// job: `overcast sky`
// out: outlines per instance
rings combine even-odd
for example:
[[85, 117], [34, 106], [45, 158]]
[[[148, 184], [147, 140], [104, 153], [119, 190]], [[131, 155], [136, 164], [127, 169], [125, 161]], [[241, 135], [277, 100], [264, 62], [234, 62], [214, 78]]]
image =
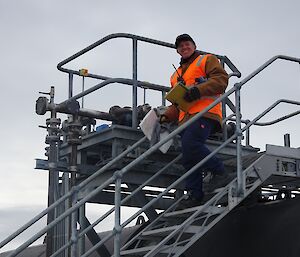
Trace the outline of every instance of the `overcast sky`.
[[[1, 121], [0, 188], [0, 241], [11, 232], [45, 207], [47, 200], [47, 172], [34, 170], [34, 158], [44, 158], [44, 152], [46, 131], [37, 127], [44, 124], [49, 115], [39, 116], [35, 114], [35, 102], [39, 95], [38, 91], [49, 91], [50, 86], [54, 85], [56, 90], [56, 103], [65, 100], [67, 96], [67, 75], [56, 70], [56, 65], [64, 59], [109, 34], [120, 32], [135, 34], [172, 43], [178, 34], [189, 33], [196, 42], [198, 49], [226, 56], [240, 69], [243, 78], [273, 56], [279, 54], [300, 57], [299, 12], [300, 4], [299, 0], [256, 0], [174, 1], [141, 1], [128, 1], [28, 0], [0, 0], [0, 34], [1, 105], [0, 112]], [[300, 64], [278, 61], [246, 85], [242, 92], [242, 103], [243, 119], [252, 118], [279, 98], [300, 100]], [[122, 39], [116, 39], [74, 62], [68, 66], [76, 69], [87, 68], [91, 72], [109, 76], [131, 78], [131, 41]], [[174, 50], [151, 46], [140, 43], [138, 55], [138, 79], [169, 86], [169, 76], [173, 72], [172, 63], [178, 66], [179, 58]], [[284, 133], [290, 133], [292, 146], [299, 147], [299, 117], [295, 117], [277, 126], [252, 130], [252, 145], [263, 148], [266, 143], [282, 145]], [[97, 110], [108, 111], [109, 107], [117, 103], [122, 106], [131, 104], [131, 88], [113, 85], [96, 93], [86, 100], [86, 106]], [[282, 105], [265, 118], [265, 122], [300, 108]], [[147, 93], [147, 101], [153, 106], [158, 104], [159, 94]], [[80, 80], [75, 80], [75, 91], [80, 92]], [[239, 79], [232, 79], [229, 88]], [[88, 81], [87, 86], [96, 82]]]

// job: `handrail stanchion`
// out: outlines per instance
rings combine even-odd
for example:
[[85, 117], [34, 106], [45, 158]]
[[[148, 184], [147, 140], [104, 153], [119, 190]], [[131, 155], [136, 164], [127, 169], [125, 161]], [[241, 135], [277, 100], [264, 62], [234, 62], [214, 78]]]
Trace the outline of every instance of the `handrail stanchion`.
[[[78, 219], [77, 210], [74, 210], [71, 215], [71, 240], [73, 243], [71, 246], [71, 257], [78, 257], [78, 238], [77, 221]], [[77, 203], [78, 197], [78, 191], [76, 190], [74, 190], [74, 194], [72, 198], [72, 206], [73, 206]]]
[[[64, 232], [65, 230], [64, 237], [64, 244], [65, 244], [69, 241], [70, 235], [70, 216], [66, 217], [64, 223], [63, 221], [64, 227]], [[62, 183], [63, 183], [64, 195], [66, 195], [69, 193], [70, 189], [70, 185], [69, 181], [70, 181], [68, 172], [64, 172]], [[64, 206], [64, 211], [61, 213], [63, 213], [68, 209], [70, 208], [70, 202], [68, 198], [63, 202]], [[66, 249], [62, 255], [63, 256], [67, 257], [69, 252], [69, 249]]]
[[236, 141], [237, 167], [237, 183], [238, 181], [237, 190], [237, 196], [242, 197], [244, 196], [245, 188], [245, 177], [242, 171], [242, 162], [241, 155], [242, 157], [241, 150], [242, 152], [241, 145], [242, 140], [241, 119], [241, 110], [240, 95], [240, 91], [241, 87], [240, 83], [236, 83], [234, 87], [236, 88], [235, 92], [236, 112], [236, 133], [237, 137]]
[[122, 175], [120, 171], [117, 171], [115, 174], [116, 178], [115, 183], [115, 216], [114, 235], [114, 257], [120, 257], [121, 241], [121, 230], [122, 232], [121, 221], [121, 183]]
[[[223, 121], [226, 117], [226, 99], [227, 98], [223, 99], [221, 103], [222, 105], [222, 119]], [[223, 141], [226, 141], [227, 139], [227, 135], [226, 122], [225, 122], [223, 127], [222, 128], [222, 133]], [[220, 59], [222, 60], [220, 61], [221, 65], [223, 68], [224, 70], [225, 68], [224, 59]]]
[[[249, 146], [250, 144], [250, 129], [249, 127], [246, 131], [246, 146]], [[246, 126], [250, 121], [251, 120], [246, 120]]]
[[68, 98], [71, 98], [73, 95], [73, 73], [69, 73], [69, 87]]
[[143, 104], [146, 104], [146, 88], [144, 88], [143, 91]]
[[132, 104], [132, 128], [136, 129], [137, 127], [137, 40], [135, 37], [133, 40], [133, 85]]
[[[228, 137], [227, 129], [226, 126], [226, 122], [223, 123], [222, 131], [223, 137], [223, 141], [226, 141]], [[226, 117], [226, 99], [222, 100], [222, 119], [223, 121]]]
[[162, 105], [165, 106], [166, 106], [166, 98], [165, 100], [166, 92], [164, 91], [162, 91]]
[[85, 236], [81, 237], [80, 236], [80, 232], [86, 228], [84, 227], [83, 226], [85, 217], [86, 209], [84, 204], [83, 206], [79, 208], [79, 217], [80, 231], [78, 231], [79, 248], [79, 256], [83, 255], [86, 250], [85, 249]]
[[[82, 92], [86, 91], [85, 90], [85, 76], [82, 76]], [[84, 97], [82, 97], [82, 103], [81, 108], [84, 108]]]

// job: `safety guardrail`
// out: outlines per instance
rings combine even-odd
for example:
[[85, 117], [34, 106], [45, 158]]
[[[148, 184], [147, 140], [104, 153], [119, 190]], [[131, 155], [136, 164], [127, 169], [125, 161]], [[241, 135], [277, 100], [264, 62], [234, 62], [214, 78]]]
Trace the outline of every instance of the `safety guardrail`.
[[[115, 207], [108, 212], [115, 212], [115, 224], [113, 232], [104, 238], [84, 254], [81, 256], [88, 256], [98, 247], [111, 237], [114, 236], [114, 244], [115, 256], [120, 256], [120, 234], [123, 228], [139, 215], [147, 208], [186, 178], [188, 176], [233, 140], [236, 139], [237, 157], [237, 180], [238, 194], [242, 197], [245, 190], [245, 178], [242, 169], [241, 157], [242, 137], [243, 133], [280, 103], [284, 102], [297, 105], [300, 105], [300, 102], [282, 99], [277, 101], [242, 128], [241, 124], [240, 101], [240, 91], [243, 85], [247, 83], [252, 78], [258, 74], [276, 60], [281, 59], [300, 63], [300, 59], [286, 56], [279, 55], [272, 58], [240, 82], [235, 84], [229, 91], [225, 93], [202, 111], [193, 117], [174, 131], [167, 137], [156, 144], [130, 163], [120, 170], [115, 172], [111, 178], [84, 197], [49, 224], [12, 252], [8, 256], [15, 256], [30, 245], [65, 218], [77, 210], [81, 206], [111, 183], [115, 183]], [[126, 221], [121, 224], [120, 218], [121, 210], [121, 188], [122, 176], [154, 152], [161, 146], [176, 136], [192, 123], [202, 116], [203, 114], [229, 96], [235, 92], [236, 108], [236, 133], [233, 135], [206, 157], [188, 171], [168, 187], [154, 199], [152, 200]], [[65, 200], [71, 197], [75, 198], [79, 191], [90, 182], [145, 141], [147, 139], [143, 138], [121, 154], [78, 185], [73, 187], [70, 192], [61, 198], [56, 202], [47, 208], [31, 220], [10, 236], [0, 243], [0, 249], [25, 230], [52, 210]], [[74, 233], [69, 243], [52, 255], [55, 256], [67, 247], [72, 246], [72, 255], [77, 256], [76, 245], [78, 241], [78, 234]], [[75, 99], [87, 94], [86, 91], [73, 97]], [[97, 220], [100, 222], [109, 215], [107, 213]], [[98, 90], [94, 88], [87, 92]], [[110, 83], [108, 80], [101, 83]], [[119, 79], [110, 79], [114, 81]], [[141, 190], [142, 186], [137, 189]], [[80, 235], [84, 235], [83, 231]], [[96, 221], [91, 227], [95, 225]], [[148, 182], [147, 180], [143, 185]]]
[[[135, 35], [126, 33], [116, 33], [107, 36], [101, 39], [64, 60], [57, 65], [58, 70], [69, 74], [69, 98], [73, 96], [73, 75], [83, 76], [80, 72], [79, 71], [65, 68], [63, 66], [94, 49], [99, 46], [108, 41], [112, 39], [121, 38], [127, 38], [132, 40], [133, 44], [132, 53], [133, 59], [132, 68], [133, 72], [133, 76], [132, 80], [128, 79], [120, 80], [119, 83], [130, 85], [132, 85], [132, 123], [132, 127], [135, 128], [137, 127], [137, 113], [136, 109], [137, 105], [137, 86], [146, 89], [150, 89], [160, 91], [162, 92], [162, 104], [165, 105], [165, 93], [171, 89], [168, 87], [164, 86], [147, 82], [139, 81], [137, 79], [137, 42], [140, 41], [169, 48], [176, 48], [174, 44]], [[235, 76], [239, 78], [241, 74], [234, 64], [230, 61], [228, 57], [216, 54], [213, 54], [218, 57], [222, 65], [226, 64], [231, 71], [233, 71], [229, 74], [229, 78]], [[95, 74], [88, 73], [84, 75], [84, 77], [88, 77], [96, 79], [105, 80], [113, 79], [111, 77]], [[233, 103], [227, 98], [225, 104], [228, 104], [231, 109]], [[210, 53], [203, 51], [199, 51], [203, 54], [208, 54]], [[224, 117], [227, 115], [223, 115]]]

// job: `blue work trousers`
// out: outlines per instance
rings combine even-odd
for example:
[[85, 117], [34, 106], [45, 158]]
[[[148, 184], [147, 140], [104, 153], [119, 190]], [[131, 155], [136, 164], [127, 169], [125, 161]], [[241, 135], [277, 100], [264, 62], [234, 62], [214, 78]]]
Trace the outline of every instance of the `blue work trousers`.
[[[209, 136], [216, 126], [216, 122], [213, 120], [201, 117], [190, 125], [181, 133], [181, 137], [183, 158], [183, 165], [186, 170], [186, 172], [212, 152], [206, 147], [205, 142]], [[200, 167], [189, 176], [187, 177], [186, 182], [186, 190], [190, 191], [194, 197], [198, 199], [202, 199], [203, 195], [202, 185], [203, 181], [203, 170], [210, 171], [214, 173], [222, 174], [224, 171], [224, 167], [222, 162], [215, 156], [213, 156]]]

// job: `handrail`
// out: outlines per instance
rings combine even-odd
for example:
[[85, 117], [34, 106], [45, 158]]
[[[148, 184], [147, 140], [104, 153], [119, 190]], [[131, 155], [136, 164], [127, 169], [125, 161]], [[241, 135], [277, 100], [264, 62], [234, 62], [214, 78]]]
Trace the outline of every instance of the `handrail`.
[[[234, 92], [239, 92], [242, 86], [248, 81], [259, 73], [273, 62], [278, 59], [282, 59], [296, 62], [300, 63], [300, 59], [292, 57], [278, 55], [272, 58], [240, 82], [235, 84], [229, 91], [225, 93], [202, 111], [197, 114], [170, 134], [164, 139], [156, 144], [126, 166], [119, 171], [103, 185], [98, 188], [85, 197], [65, 212], [30, 239], [12, 252], [10, 256], [14, 256], [24, 249], [45, 233], [49, 229], [56, 225], [57, 223], [77, 209], [84, 203], [98, 192], [108, 184], [119, 179], [127, 172], [136, 165], [142, 160], [151, 154], [155, 151], [162, 145], [173, 138], [188, 126], [202, 116], [206, 112], [213, 107], [219, 103]], [[232, 137], [227, 140], [214, 151], [197, 164], [181, 177], [176, 181], [181, 181], [199, 167], [213, 155], [222, 148], [230, 142], [235, 138], [241, 136], [241, 133], [247, 129], [282, 101], [289, 101], [295, 104], [299, 105], [299, 102], [287, 100], [282, 99], [278, 101], [250, 122], [243, 128], [239, 132], [238, 128], [236, 132]], [[9, 237], [0, 243], [0, 247], [4, 246], [7, 243], [17, 236], [16, 234], [13, 238]], [[45, 211], [55, 207], [55, 203], [49, 207]], [[236, 107], [239, 113], [240, 106], [238, 104]], [[74, 192], [78, 191], [78, 187], [74, 187]], [[102, 169], [100, 169], [94, 174], [88, 178], [92, 177]], [[85, 185], [89, 182], [82, 181], [84, 182], [80, 183]], [[118, 157], [123, 156], [124, 152]], [[241, 146], [237, 144], [237, 148]], [[166, 189], [164, 192], [170, 191]], [[237, 120], [238, 124], [241, 121]], [[172, 185], [174, 186], [175, 181]]]
[[[256, 122], [261, 118], [268, 113], [278, 105], [283, 102], [288, 103], [295, 105], [300, 105], [300, 102], [286, 99], [280, 99], [275, 102], [263, 112], [251, 121], [248, 123], [246, 125], [242, 130], [242, 132], [246, 131], [249, 127], [253, 125], [257, 125]], [[297, 111], [297, 115], [298, 113], [299, 115], [300, 111]], [[272, 121], [270, 125], [274, 124], [273, 123]], [[295, 116], [296, 114], [292, 115]]]
[[[133, 191], [122, 200], [121, 203], [122, 204], [126, 202], [130, 199], [135, 196], [137, 192], [138, 192], [145, 186], [154, 179], [160, 175], [168, 168], [179, 160], [182, 156], [182, 154], [180, 154], [160, 170], [158, 171], [152, 176], [138, 187]], [[79, 233], [78, 238], [80, 238], [86, 234], [89, 230], [97, 225], [112, 213], [116, 209], [113, 206], [110, 210], [105, 213], [95, 221], [91, 224], [85, 228]], [[62, 252], [72, 244], [72, 242], [68, 242], [67, 244], [63, 246], [54, 253], [51, 257], [55, 257], [56, 256]]]
[[[240, 131], [236, 131], [236, 133], [213, 152], [188, 171], [181, 177], [175, 182], [171, 185], [155, 199], [151, 200], [144, 208], [149, 204], [150, 204], [156, 200], [166, 192], [176, 185], [175, 183], [181, 181], [204, 163], [208, 159], [215, 154], [216, 150], [219, 150], [230, 142], [239, 135]], [[142, 156], [148, 152], [151, 154], [151, 149], [156, 149], [166, 142], [172, 138], [172, 134], [176, 135], [176, 134], [181, 132], [187, 126], [189, 122], [193, 122], [200, 117], [203, 113], [207, 111], [207, 110], [203, 110], [205, 111], [199, 113], [186, 123], [181, 126], [182, 130], [180, 130], [180, 127], [173, 132], [166, 138], [160, 142], [155, 145], [146, 152], [136, 160], [138, 162], [139, 158], [143, 159]], [[240, 90], [242, 85], [237, 83], [234, 88], [233, 88], [223, 95], [223, 96], [216, 100], [211, 105], [206, 108], [209, 110], [210, 108], [220, 102], [225, 95], [229, 96], [229, 95], [235, 91]], [[250, 127], [252, 124], [261, 118], [272, 109], [279, 104], [278, 100], [274, 105], [269, 108], [264, 112], [258, 116], [258, 118], [246, 125], [242, 130], [243, 131]], [[120, 177], [132, 167], [134, 166], [134, 161], [128, 165], [121, 170], [119, 175]], [[88, 256], [92, 251], [104, 243], [102, 239], [101, 241], [89, 250], [84, 256]], [[265, 67], [269, 66], [273, 61], [277, 59], [278, 57], [271, 62], [266, 63]], [[257, 70], [254, 76], [263, 70], [264, 68], [260, 69], [262, 70]], [[116, 234], [114, 230], [113, 232], [114, 236]], [[294, 101], [295, 104], [299, 104], [298, 103]], [[283, 99], [279, 102], [284, 101]], [[246, 80], [244, 84], [247, 82]], [[140, 214], [136, 214], [135, 216]], [[127, 225], [130, 221], [128, 223], [126, 222]], [[285, 100], [288, 101], [290, 100]]]
[[[221, 145], [219, 146], [207, 156], [194, 166], [186, 172], [183, 175], [170, 185], [162, 192], [155, 198], [150, 201], [142, 208], [138, 210], [138, 211], [125, 221], [123, 223], [120, 228], [124, 228], [126, 226], [146, 209], [151, 206], [157, 201], [164, 196], [167, 192], [173, 188], [181, 182], [195, 171], [209, 159], [212, 157], [228, 144], [232, 142], [237, 136], [238, 135], [234, 134]], [[92, 252], [110, 238], [117, 233], [114, 229], [112, 232], [91, 248], [82, 257], [85, 257], [92, 253]], [[130, 168], [124, 167], [121, 171], [121, 173], [123, 169], [123, 174], [127, 172]], [[154, 145], [155, 146], [158, 144]]]
[[266, 62], [254, 71], [251, 73], [241, 81], [239, 83], [235, 83], [238, 84], [240, 86], [244, 85], [244, 84], [257, 75], [267, 67], [271, 64], [278, 59], [280, 59], [294, 62], [298, 62], [300, 65], [300, 58], [297, 58], [284, 55], [277, 55], [273, 57]]
[[[68, 69], [61, 67], [68, 63], [74, 60], [82, 55], [86, 53], [109, 40], [116, 38], [126, 38], [133, 39], [149, 43], [166, 47], [176, 49], [175, 45], [174, 44], [161, 41], [128, 33], [115, 33], [107, 36], [99, 40], [83, 49], [62, 61], [57, 65], [57, 69], [61, 71], [66, 73], [70, 73], [78, 75], [80, 75], [79, 71], [75, 70]], [[234, 64], [230, 61], [228, 57], [220, 55], [214, 54], [214, 55], [220, 59], [223, 59], [224, 61], [227, 65], [233, 72], [231, 76], [236, 76], [240, 78], [241, 74]], [[100, 79], [104, 80], [109, 79], [109, 77], [92, 74], [88, 74], [87, 77], [97, 78]], [[207, 54], [210, 52], [200, 51], [203, 54]]]
[[[144, 212], [147, 208], [151, 206], [166, 194], [171, 189], [175, 187], [187, 177], [200, 167], [209, 159], [217, 153], [228, 144], [237, 137], [237, 133], [236, 133], [230, 137], [230, 138], [217, 148], [210, 154], [189, 170], [183, 174], [183, 175], [170, 185], [162, 192], [155, 198], [150, 201], [144, 206], [138, 210], [138, 211], [125, 221], [123, 223], [121, 226], [123, 228], [127, 225], [139, 215]], [[254, 121], [246, 125], [241, 131], [244, 131], [250, 126], [254, 124], [254, 122], [260, 119], [264, 116], [271, 110], [277, 106], [280, 102], [285, 101], [290, 101], [288, 100], [283, 99], [276, 102], [269, 107], [254, 119]], [[116, 234], [116, 231], [113, 231], [109, 234], [90, 249], [83, 255], [85, 257], [92, 253], [94, 250], [103, 244], [113, 236]], [[130, 170], [129, 165], [120, 170], [119, 176], [123, 175]], [[300, 102], [291, 101], [291, 103], [295, 104], [300, 105]], [[157, 149], [161, 146], [155, 146]], [[107, 215], [105, 213], [102, 217]], [[56, 254], [52, 256], [52, 257], [56, 256]], [[99, 224], [97, 222], [95, 225]], [[60, 249], [63, 250], [65, 249]]]
[[[299, 113], [300, 115], [300, 110], [298, 111], [292, 112], [279, 118], [270, 121], [264, 122], [256, 122], [252, 125], [259, 126], [268, 126], [273, 125], [280, 122], [290, 118], [298, 115]], [[231, 121], [236, 121], [236, 119], [232, 117], [236, 114], [231, 114], [222, 121], [223, 125], [226, 121], [230, 120]], [[294, 101], [293, 101], [286, 99], [282, 99], [278, 100], [281, 104], [281, 102], [294, 104]], [[249, 120], [241, 120], [241, 123], [246, 124], [247, 124], [251, 121]], [[294, 105], [299, 105], [297, 104], [296, 104]]]
[[[62, 105], [70, 101], [75, 100], [76, 100], [93, 92], [107, 85], [107, 84], [116, 83], [121, 83], [129, 85], [133, 85], [134, 81], [132, 79], [116, 78], [111, 78], [101, 82], [90, 88], [60, 103], [59, 105]], [[170, 89], [166, 87], [164, 88], [169, 89], [166, 91], [170, 91], [168, 90]]]
[[272, 121], [266, 122], [260, 122], [260, 123], [258, 122], [254, 124], [257, 126], [268, 126], [273, 125], [284, 120], [288, 119], [297, 115], [300, 114], [300, 111], [297, 111], [293, 112], [287, 115], [281, 117]]
[[[137, 128], [137, 87], [146, 88], [157, 90], [162, 92], [162, 104], [164, 105], [165, 102], [164, 97], [165, 92], [169, 92], [169, 89], [161, 85], [139, 81], [137, 79], [137, 41], [140, 41], [162, 46], [170, 48], [176, 48], [174, 44], [169, 43], [144, 37], [136, 35], [125, 33], [116, 33], [107, 36], [97, 41], [89, 46], [74, 54], [70, 57], [64, 60], [57, 65], [58, 70], [65, 72], [69, 74], [69, 97], [71, 97], [73, 93], [73, 74], [77, 75], [82, 76], [79, 71], [63, 68], [62, 66], [79, 57], [102, 44], [107, 41], [111, 39], [118, 38], [128, 38], [133, 40], [133, 74], [132, 103], [132, 127]], [[233, 76], [241, 77], [241, 73], [231, 61], [225, 56], [214, 54], [214, 55], [221, 60], [222, 64], [226, 64], [231, 70], [233, 72], [229, 74], [229, 78]], [[113, 79], [106, 76], [88, 73], [83, 77], [89, 77], [104, 80]], [[210, 54], [209, 52], [199, 51], [202, 54]]]
[[[120, 171], [122, 174], [121, 176], [134, 166], [138, 164], [142, 160], [151, 154], [155, 151], [161, 146], [165, 143], [170, 140], [182, 131], [188, 126], [210, 109], [215, 105], [222, 101], [226, 97], [234, 92], [236, 89], [233, 87], [227, 92], [223, 95], [217, 99], [203, 110], [175, 130], [171, 133], [164, 139], [153, 146], [144, 153], [134, 160]], [[50, 229], [70, 214], [81, 206], [94, 195], [104, 188], [102, 183], [102, 185], [93, 191], [87, 196], [85, 197], [76, 204], [67, 210], [50, 223], [43, 229], [35, 235], [31, 237], [28, 241], [24, 243], [16, 249], [8, 256], [15, 256], [35, 241]], [[13, 238], [9, 237], [4, 241], [0, 243], [0, 248], [17, 236], [15, 232]], [[114, 181], [114, 178], [110, 178], [108, 183], [105, 181], [105, 186]], [[26, 229], [24, 225], [20, 230], [24, 231]], [[91, 176], [87, 178], [88, 181], [90, 177], [94, 177], [97, 172]], [[53, 210], [55, 203], [50, 206], [47, 209], [51, 207]], [[77, 191], [79, 189], [76, 187], [74, 187], [74, 191]], [[86, 184], [84, 180], [82, 183]], [[66, 199], [65, 197], [62, 198]]]
[[111, 166], [122, 159], [125, 156], [145, 141], [146, 141], [146, 137], [144, 137], [141, 139], [129, 148], [123, 152], [104, 166], [98, 170], [93, 174], [76, 186], [76, 188], [73, 187], [69, 192], [60, 198], [55, 202], [37, 215], [28, 222], [25, 224], [14, 233], [5, 239], [1, 242], [0, 243], [0, 248], [1, 248], [12, 240], [28, 228], [33, 224], [39, 220], [45, 215], [56, 207], [64, 201], [73, 195], [74, 192], [81, 189]]

